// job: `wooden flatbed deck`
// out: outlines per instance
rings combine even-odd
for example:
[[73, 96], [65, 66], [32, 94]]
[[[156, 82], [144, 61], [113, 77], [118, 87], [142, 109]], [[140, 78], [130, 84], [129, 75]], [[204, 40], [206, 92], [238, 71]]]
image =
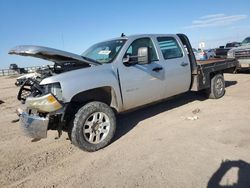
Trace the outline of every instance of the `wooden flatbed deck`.
[[224, 58], [223, 59], [221, 58], [212, 58], [214, 59], [204, 60], [197, 60], [197, 63], [202, 65], [205, 64], [209, 64], [219, 62], [224, 62], [228, 59]]

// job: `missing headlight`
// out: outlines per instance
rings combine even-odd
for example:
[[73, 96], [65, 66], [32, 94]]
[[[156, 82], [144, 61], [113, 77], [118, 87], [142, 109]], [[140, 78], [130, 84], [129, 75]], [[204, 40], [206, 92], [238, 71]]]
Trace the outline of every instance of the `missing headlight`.
[[43, 85], [45, 95], [46, 94], [51, 93], [60, 101], [62, 101], [62, 91], [61, 86], [59, 82], [55, 83], [49, 84], [46, 85]]

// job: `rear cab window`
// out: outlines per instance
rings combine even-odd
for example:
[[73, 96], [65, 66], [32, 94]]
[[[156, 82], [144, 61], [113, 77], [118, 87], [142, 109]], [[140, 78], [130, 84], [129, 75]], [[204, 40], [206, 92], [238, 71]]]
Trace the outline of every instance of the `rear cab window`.
[[183, 57], [183, 53], [181, 48], [175, 38], [171, 37], [157, 37], [157, 40], [161, 51], [164, 59], [166, 60], [168, 59], [179, 58]]

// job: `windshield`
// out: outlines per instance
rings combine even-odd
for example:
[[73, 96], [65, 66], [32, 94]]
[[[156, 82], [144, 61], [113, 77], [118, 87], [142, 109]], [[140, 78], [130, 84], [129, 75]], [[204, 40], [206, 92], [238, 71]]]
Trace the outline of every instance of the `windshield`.
[[96, 61], [100, 63], [108, 63], [112, 62], [119, 52], [126, 41], [126, 39], [117, 39], [119, 40], [115, 40], [104, 42], [98, 43], [92, 46], [81, 55], [83, 56]]
[[245, 45], [250, 44], [250, 37], [249, 37], [245, 39], [244, 39], [242, 43], [241, 44], [241, 45]]

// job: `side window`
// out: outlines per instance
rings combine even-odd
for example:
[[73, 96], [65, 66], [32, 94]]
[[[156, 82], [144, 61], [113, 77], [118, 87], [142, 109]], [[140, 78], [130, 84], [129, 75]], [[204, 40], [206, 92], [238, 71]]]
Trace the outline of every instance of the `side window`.
[[152, 58], [152, 61], [156, 61], [158, 60], [155, 48], [153, 44], [153, 43], [150, 38], [139, 38], [141, 39], [137, 39], [134, 41], [132, 43], [127, 50], [124, 57], [131, 56], [137, 56], [138, 50], [141, 47], [149, 47], [150, 51], [149, 52]]
[[170, 59], [182, 57], [183, 55], [182, 51], [180, 47], [175, 39], [171, 37], [158, 37], [157, 40], [159, 44], [161, 51], [163, 55], [164, 59]]

